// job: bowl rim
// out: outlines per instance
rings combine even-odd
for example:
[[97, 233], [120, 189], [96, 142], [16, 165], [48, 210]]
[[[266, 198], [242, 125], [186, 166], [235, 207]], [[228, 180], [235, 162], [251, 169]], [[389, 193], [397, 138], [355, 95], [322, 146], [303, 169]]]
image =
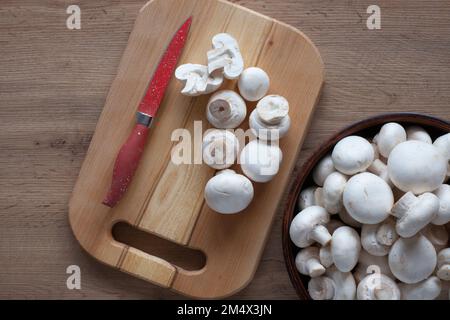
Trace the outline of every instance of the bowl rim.
[[450, 132], [450, 122], [430, 115], [412, 112], [396, 112], [394, 113], [383, 113], [354, 122], [346, 126], [334, 133], [320, 145], [302, 165], [288, 193], [287, 204], [283, 212], [282, 231], [282, 247], [285, 264], [287, 270], [292, 284], [299, 298], [303, 300], [309, 300], [310, 297], [300, 275], [295, 267], [295, 258], [293, 254], [294, 244], [290, 241], [289, 230], [290, 224], [294, 216], [294, 212], [297, 204], [297, 199], [303, 185], [318, 161], [324, 157], [330, 150], [332, 146], [344, 137], [354, 134], [360, 131], [365, 130], [390, 122], [405, 122], [414, 125], [422, 125], [436, 128], [438, 130], [446, 131]]

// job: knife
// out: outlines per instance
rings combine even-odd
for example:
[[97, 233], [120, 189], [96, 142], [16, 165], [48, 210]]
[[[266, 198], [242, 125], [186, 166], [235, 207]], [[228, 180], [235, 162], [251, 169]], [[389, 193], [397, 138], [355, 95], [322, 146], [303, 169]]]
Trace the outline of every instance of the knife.
[[163, 98], [179, 58], [185, 45], [193, 17], [189, 17], [178, 30], [173, 37], [161, 59], [155, 71], [145, 94], [139, 105], [136, 117], [136, 125], [126, 141], [121, 148], [117, 156], [114, 167], [111, 185], [109, 190], [103, 202], [104, 205], [113, 208], [119, 201], [125, 193], [132, 179], [137, 168], [144, 149], [148, 134], [149, 128], [155, 116]]

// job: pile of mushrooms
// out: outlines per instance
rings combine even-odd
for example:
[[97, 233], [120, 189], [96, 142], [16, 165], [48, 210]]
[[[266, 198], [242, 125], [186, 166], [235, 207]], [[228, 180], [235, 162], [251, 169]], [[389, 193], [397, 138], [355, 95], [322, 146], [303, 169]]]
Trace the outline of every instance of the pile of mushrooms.
[[312, 177], [315, 184], [301, 191], [298, 201], [300, 211], [294, 218], [290, 226], [290, 239], [300, 249], [295, 260], [296, 267], [301, 274], [311, 277], [308, 284], [308, 290], [312, 299], [320, 300], [329, 299], [392, 300], [450, 299], [450, 253], [449, 242], [450, 220], [450, 186], [446, 184], [450, 175], [450, 132], [434, 140], [422, 127], [413, 126], [406, 128], [397, 123], [386, 123], [371, 141], [359, 136], [348, 136], [337, 143], [332, 152], [321, 160], [313, 170]]
[[[270, 143], [285, 136], [290, 127], [289, 104], [284, 97], [277, 95], [267, 95], [270, 85], [270, 79], [266, 72], [260, 68], [254, 67], [244, 69], [244, 63], [238, 43], [229, 33], [219, 33], [212, 38], [212, 49], [206, 53], [207, 65], [195, 64], [190, 63], [179, 66], [175, 73], [176, 78], [183, 83], [182, 95], [193, 96], [212, 94], [206, 106], [206, 117], [208, 121], [215, 129], [207, 131], [203, 139], [202, 153], [204, 162], [212, 168], [219, 170], [216, 175], [207, 182], [204, 194], [207, 205], [216, 212], [224, 214], [233, 214], [245, 210], [253, 199], [254, 191], [252, 182], [265, 183], [273, 179], [278, 172], [282, 157], [282, 152], [277, 144]], [[256, 108], [252, 111], [249, 117], [249, 125], [254, 138], [245, 146], [241, 147], [240, 142], [232, 130], [239, 127], [247, 117], [247, 108], [246, 101], [257, 102]], [[222, 90], [216, 92], [226, 80], [237, 80], [237, 86], [240, 94], [232, 90]], [[229, 169], [237, 160], [239, 160], [243, 175]]]

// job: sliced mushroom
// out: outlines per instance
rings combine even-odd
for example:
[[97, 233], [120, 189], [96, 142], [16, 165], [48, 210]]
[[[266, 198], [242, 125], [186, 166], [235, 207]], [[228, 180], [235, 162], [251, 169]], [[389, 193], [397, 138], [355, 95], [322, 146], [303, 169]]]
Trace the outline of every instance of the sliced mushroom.
[[437, 260], [436, 252], [431, 242], [422, 235], [419, 234], [411, 238], [400, 238], [395, 242], [390, 251], [388, 258], [390, 269], [396, 278], [405, 283], [412, 284], [417, 283], [429, 277], [433, 272], [436, 266]]
[[365, 224], [375, 224], [379, 223], [388, 217], [394, 201], [392, 190], [384, 180], [377, 176], [371, 173], [364, 172], [356, 175], [349, 179], [345, 187], [343, 194], [343, 202], [346, 209], [350, 216], [359, 222]]
[[277, 95], [269, 95], [259, 101], [254, 111], [250, 114], [249, 123], [251, 129], [255, 136], [262, 140], [278, 140], [286, 135], [290, 127], [291, 122], [288, 114], [289, 110], [289, 103], [284, 97]]
[[236, 136], [232, 132], [225, 130], [213, 130], [206, 134], [203, 140], [202, 152], [203, 154], [203, 161], [209, 166], [215, 169], [221, 170], [222, 169], [228, 168], [233, 165], [236, 159], [239, 148], [239, 142]]
[[446, 249], [440, 251], [437, 258], [437, 269], [438, 267], [437, 276], [441, 279], [446, 281], [450, 281], [450, 248], [446, 248]]
[[447, 173], [447, 161], [438, 150], [436, 147], [424, 142], [411, 140], [399, 144], [391, 151], [388, 161], [388, 170], [390, 179], [395, 186], [405, 192], [411, 191], [415, 194], [420, 194], [426, 192], [431, 192], [438, 188], [444, 181]]
[[264, 183], [273, 179], [279, 171], [279, 167], [282, 160], [282, 150], [276, 145], [269, 144], [259, 140], [253, 140], [246, 145], [243, 149], [240, 156], [240, 162], [242, 170], [247, 177], [256, 182]]
[[366, 251], [372, 255], [377, 256], [384, 256], [388, 254], [390, 249], [390, 246], [397, 240], [398, 236], [395, 229], [395, 221], [392, 219], [387, 219], [379, 224], [373, 225], [368, 225], [366, 224], [362, 226], [361, 235], [361, 242], [362, 246]]
[[446, 224], [450, 222], [450, 186], [446, 184], [443, 184], [437, 189], [433, 192], [439, 199], [440, 201], [440, 205], [439, 210], [436, 216], [432, 221], [431, 223], [435, 224], [436, 225], [442, 225]]
[[425, 129], [419, 126], [411, 126], [406, 129], [407, 140], [414, 140], [421, 141], [427, 143], [432, 144], [432, 140], [430, 136]]
[[256, 67], [252, 67], [244, 70], [241, 75], [239, 79], [238, 84], [239, 91], [243, 98], [248, 101], [257, 101], [263, 98], [267, 93], [269, 89], [270, 83], [269, 77], [265, 71], [260, 68]]
[[327, 244], [331, 241], [331, 236], [326, 227], [325, 226], [329, 221], [329, 216], [324, 208], [317, 206], [312, 206], [303, 210], [294, 217], [290, 227], [290, 237], [292, 241], [297, 247], [304, 248], [309, 246], [315, 242], [319, 243], [323, 246]]
[[331, 252], [334, 264], [339, 271], [344, 272], [349, 272], [356, 266], [361, 248], [361, 243], [360, 238], [357, 232], [352, 228], [347, 226], [343, 226], [335, 230], [332, 236], [331, 245]]
[[392, 122], [387, 124], [383, 125], [378, 135], [376, 142], [380, 153], [383, 157], [388, 158], [390, 154], [394, 147], [403, 142], [406, 141], [406, 131], [402, 126], [397, 123]]
[[402, 300], [432, 300], [436, 299], [439, 295], [441, 291], [442, 287], [441, 281], [437, 277], [433, 276], [415, 284], [408, 284], [400, 283], [399, 286], [401, 293]]
[[295, 259], [295, 264], [298, 271], [302, 274], [307, 275], [313, 278], [320, 276], [325, 273], [326, 270], [324, 266], [320, 263], [319, 258], [319, 248], [315, 247], [308, 247], [299, 251]]
[[253, 198], [254, 192], [251, 181], [244, 176], [239, 174], [232, 170], [226, 169], [227, 170], [220, 171], [208, 181], [205, 187], [205, 193], [204, 193], [206, 202], [211, 209], [219, 213], [226, 214], [231, 214], [239, 212], [247, 208]]
[[335, 146], [332, 152], [332, 159], [335, 168], [342, 173], [348, 175], [352, 175], [366, 170], [370, 166], [374, 159], [374, 150], [370, 142], [359, 136], [348, 136], [338, 142]]
[[313, 171], [313, 179], [315, 183], [319, 186], [323, 186], [325, 179], [332, 173], [336, 171], [334, 167], [333, 161], [330, 154], [321, 159]]
[[309, 294], [313, 300], [354, 300], [356, 295], [356, 284], [351, 272], [341, 272], [333, 266], [327, 270], [325, 276], [316, 277], [311, 279], [308, 284], [308, 290]]
[[439, 209], [439, 200], [437, 196], [431, 193], [425, 193], [417, 197], [411, 192], [407, 192], [400, 200], [396, 202], [391, 211], [391, 214], [397, 218], [396, 231], [402, 237], [412, 237], [434, 219]]
[[342, 208], [342, 197], [347, 181], [347, 177], [339, 172], [333, 172], [325, 179], [324, 184], [322, 190], [322, 198], [325, 209], [331, 214], [337, 214]]
[[390, 278], [384, 274], [374, 273], [363, 278], [359, 283], [357, 289], [357, 300], [400, 300], [400, 291], [396, 283]]
[[223, 129], [233, 129], [239, 126], [245, 118], [247, 113], [247, 108], [245, 102], [236, 92], [229, 90], [223, 90], [214, 94], [210, 99], [207, 105], [206, 112], [208, 121], [216, 128]]
[[204, 94], [208, 94], [218, 89], [222, 85], [223, 81], [223, 75], [219, 72], [215, 72], [209, 75], [207, 66], [205, 66], [198, 64], [183, 64], [176, 69], [175, 73], [175, 77], [183, 83], [184, 87], [181, 92], [183, 95], [192, 96], [196, 96]]
[[214, 71], [223, 69], [223, 73], [226, 79], [237, 79], [242, 73], [244, 68], [244, 64], [242, 56], [239, 47], [238, 42], [230, 35], [226, 33], [221, 33], [214, 36], [212, 40], [213, 50], [208, 51], [207, 55], [208, 59], [208, 71], [211, 75]]

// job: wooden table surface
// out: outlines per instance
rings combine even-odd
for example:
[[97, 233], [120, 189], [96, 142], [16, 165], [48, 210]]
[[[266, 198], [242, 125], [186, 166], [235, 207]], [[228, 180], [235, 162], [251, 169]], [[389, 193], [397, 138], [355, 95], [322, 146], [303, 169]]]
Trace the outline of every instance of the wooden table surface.
[[[151, 298], [168, 299], [180, 296], [114, 270], [97, 262], [84, 252], [73, 237], [68, 221], [68, 201], [100, 113], [138, 11], [146, 0], [126, 0], [75, 1], [81, 8], [81, 30], [66, 29], [67, 8], [73, 1], [43, 0], [1, 0], [0, 8], [0, 298]], [[237, 3], [292, 25], [306, 33], [319, 48], [326, 66], [326, 84], [300, 157], [296, 171], [315, 148], [332, 133], [353, 121], [384, 112], [405, 111], [422, 112], [450, 120], [450, 1], [395, 0], [362, 1], [342, 0], [244, 0]], [[253, 281], [233, 298], [290, 299], [296, 297], [285, 269], [281, 247], [282, 205], [279, 209], [267, 246]], [[81, 290], [68, 290], [66, 286], [66, 267], [77, 264], [81, 269]], [[381, 30], [367, 30], [367, 6], [377, 4], [381, 9]]]

